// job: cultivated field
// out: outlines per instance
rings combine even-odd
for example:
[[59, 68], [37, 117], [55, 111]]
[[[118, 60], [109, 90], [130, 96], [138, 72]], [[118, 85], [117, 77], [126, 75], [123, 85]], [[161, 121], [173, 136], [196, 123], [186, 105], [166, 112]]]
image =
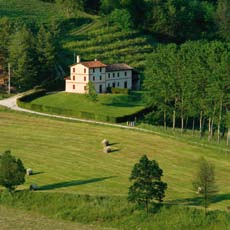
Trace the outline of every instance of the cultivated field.
[[[21, 113], [11, 112], [1, 108], [0, 115], [0, 152], [10, 149], [12, 153], [22, 159], [26, 167], [30, 167], [37, 173], [28, 178], [25, 185], [20, 188], [26, 188], [32, 183], [38, 184], [41, 190], [48, 192], [62, 192], [82, 194], [122, 196], [126, 196], [128, 189], [130, 172], [133, 166], [139, 159], [141, 155], [146, 154], [152, 159], [156, 159], [164, 171], [164, 175], [163, 180], [168, 183], [168, 190], [166, 196], [166, 201], [180, 204], [185, 203], [196, 205], [195, 199], [196, 193], [192, 190], [192, 186], [191, 182], [195, 171], [197, 160], [200, 156], [204, 156], [216, 165], [216, 178], [219, 189], [219, 193], [215, 198], [211, 208], [216, 210], [216, 208], [226, 210], [226, 207], [230, 205], [229, 197], [230, 189], [230, 184], [226, 182], [230, 174], [230, 169], [229, 154], [222, 152], [199, 147], [184, 143], [168, 138], [146, 133], [110, 127], [51, 119]], [[112, 144], [113, 153], [109, 154], [103, 153], [101, 143], [104, 138], [109, 139]]]

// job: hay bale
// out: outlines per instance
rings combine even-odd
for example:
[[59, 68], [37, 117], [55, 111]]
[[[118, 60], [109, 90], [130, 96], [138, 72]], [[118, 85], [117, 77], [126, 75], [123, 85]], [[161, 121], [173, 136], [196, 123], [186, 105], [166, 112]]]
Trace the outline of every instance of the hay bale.
[[106, 139], [105, 138], [102, 142], [103, 145], [105, 146], [109, 146], [109, 141]]
[[104, 148], [104, 152], [107, 153], [111, 153], [112, 152], [111, 147], [107, 146]]
[[38, 190], [38, 186], [35, 184], [31, 184], [29, 188], [31, 190], [29, 191], [34, 191]]
[[29, 167], [26, 171], [26, 174], [29, 176], [33, 174], [33, 170], [30, 168]]
[[197, 192], [197, 194], [202, 194], [203, 190], [203, 188], [202, 187], [198, 187]]

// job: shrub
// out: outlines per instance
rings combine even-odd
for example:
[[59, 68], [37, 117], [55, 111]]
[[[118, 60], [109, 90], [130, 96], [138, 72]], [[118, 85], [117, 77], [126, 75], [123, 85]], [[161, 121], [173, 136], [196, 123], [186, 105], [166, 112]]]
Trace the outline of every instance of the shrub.
[[130, 92], [130, 90], [126, 88], [112, 88], [111, 91], [113, 94], [129, 94]]
[[26, 171], [21, 160], [20, 159], [16, 159], [15, 157], [11, 155], [10, 151], [6, 151], [1, 155], [0, 160], [0, 185], [4, 186], [6, 188], [10, 191], [11, 191], [15, 190], [16, 186], [24, 183], [25, 181], [25, 177]]

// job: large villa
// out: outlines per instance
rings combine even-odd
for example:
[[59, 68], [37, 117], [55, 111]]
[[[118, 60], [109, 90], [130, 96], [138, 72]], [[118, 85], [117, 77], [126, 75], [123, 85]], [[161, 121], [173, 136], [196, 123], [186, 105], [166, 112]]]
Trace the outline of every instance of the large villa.
[[139, 87], [139, 77], [137, 72], [133, 68], [128, 65], [123, 63], [119, 64], [115, 64], [107, 65], [97, 60], [86, 62], [81, 62], [79, 56], [77, 56], [77, 62], [70, 67], [70, 77], [66, 78], [66, 92], [79, 93], [87, 93], [87, 86], [90, 81], [94, 84], [97, 93], [106, 93], [108, 88], [117, 88], [138, 89]]

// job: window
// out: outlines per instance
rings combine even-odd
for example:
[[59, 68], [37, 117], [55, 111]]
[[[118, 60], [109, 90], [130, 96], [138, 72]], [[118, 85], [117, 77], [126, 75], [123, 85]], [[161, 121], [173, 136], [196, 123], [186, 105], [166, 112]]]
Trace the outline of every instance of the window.
[[86, 81], [86, 77], [84, 77], [84, 81]]
[[73, 90], [75, 90], [75, 85], [73, 85]]
[[113, 73], [113, 79], [115, 77], [115, 73]]
[[124, 75], [127, 76], [127, 72], [124, 72]]
[[108, 83], [108, 87], [110, 87], [110, 83]]
[[86, 68], [84, 68], [84, 73], [86, 73]]
[[117, 73], [117, 77], [119, 77], [119, 73]]
[[117, 86], [119, 87], [119, 82], [117, 82]]
[[75, 81], [75, 76], [73, 76], [73, 81]]
[[108, 73], [108, 78], [110, 78], [110, 73]]
[[115, 82], [112, 84], [113, 88], [115, 88]]
[[95, 68], [93, 68], [93, 73], [95, 73]]
[[102, 80], [102, 76], [100, 76], [100, 80]]
[[84, 86], [84, 90], [86, 91], [87, 90], [87, 86]]
[[102, 68], [100, 66], [100, 72], [102, 72]]
[[75, 68], [73, 68], [73, 72], [75, 72]]
[[95, 81], [95, 76], [93, 76], [93, 81]]

